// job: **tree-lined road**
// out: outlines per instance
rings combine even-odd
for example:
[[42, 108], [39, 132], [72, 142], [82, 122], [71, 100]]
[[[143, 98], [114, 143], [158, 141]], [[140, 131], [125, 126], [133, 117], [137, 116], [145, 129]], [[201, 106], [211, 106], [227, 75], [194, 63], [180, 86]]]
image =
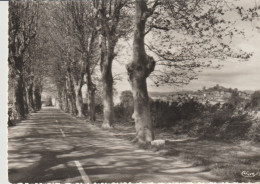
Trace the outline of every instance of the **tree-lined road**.
[[189, 165], [171, 158], [164, 158], [153, 152], [139, 149], [134, 145], [127, 141], [114, 137], [111, 132], [105, 131], [81, 120], [77, 120], [69, 115], [57, 109], [48, 107], [37, 113], [32, 114], [28, 120], [24, 120], [16, 126], [9, 128], [9, 149], [8, 153], [9, 167], [9, 181], [13, 183], [20, 182], [27, 182], [31, 183], [38, 182], [175, 182], [202, 181], [207, 182], [212, 181], [216, 181], [216, 178], [212, 176], [202, 168]]

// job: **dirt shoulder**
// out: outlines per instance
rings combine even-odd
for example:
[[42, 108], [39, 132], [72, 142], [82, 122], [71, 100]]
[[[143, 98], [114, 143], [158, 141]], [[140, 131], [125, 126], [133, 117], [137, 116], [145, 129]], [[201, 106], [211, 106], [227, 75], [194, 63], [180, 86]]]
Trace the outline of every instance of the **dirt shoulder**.
[[[247, 141], [242, 141], [234, 143], [211, 140], [206, 140], [198, 139], [184, 135], [174, 135], [170, 129], [155, 129], [156, 139], [162, 140], [166, 140], [166, 144], [164, 146], [147, 148], [154, 151], [166, 158], [181, 160], [194, 166], [201, 166], [214, 175], [222, 178], [224, 182], [255, 182], [260, 181], [260, 144]], [[134, 122], [129, 122], [127, 123], [114, 123], [114, 128], [108, 131], [113, 133], [114, 136], [130, 141], [134, 138], [135, 134]], [[102, 123], [102, 119], [97, 119], [99, 120], [92, 125], [101, 128]]]

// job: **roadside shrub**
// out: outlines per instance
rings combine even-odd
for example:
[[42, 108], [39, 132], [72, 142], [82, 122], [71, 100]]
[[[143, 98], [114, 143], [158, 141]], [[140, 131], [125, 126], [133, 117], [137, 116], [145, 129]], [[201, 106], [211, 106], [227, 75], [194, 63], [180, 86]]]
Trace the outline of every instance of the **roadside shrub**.
[[176, 103], [172, 103], [160, 101], [156, 100], [157, 101], [150, 100], [150, 104], [151, 116], [153, 123], [155, 127], [168, 127], [174, 125], [175, 121], [181, 118], [180, 117], [179, 111], [177, 107], [178, 104]]
[[[193, 100], [191, 100], [177, 105], [175, 111], [170, 111], [166, 110], [164, 115], [161, 117], [161, 112], [157, 110], [156, 112], [160, 112], [159, 114], [157, 119], [160, 123], [160, 125], [165, 126], [162, 122], [166, 121], [169, 116], [172, 117], [172, 122], [168, 122], [167, 126], [171, 126], [174, 134], [188, 134], [189, 136], [193, 136], [210, 139], [233, 140], [246, 139], [249, 131], [252, 126], [252, 117], [242, 111], [237, 111], [235, 105], [228, 103], [222, 105], [218, 104], [214, 105], [206, 104], [202, 104]], [[257, 133], [252, 131], [252, 137], [257, 137]], [[177, 115], [174, 118], [174, 114]]]
[[133, 107], [131, 106], [124, 106], [123, 104], [119, 104], [115, 106], [114, 109], [115, 116], [116, 120], [121, 121], [127, 121], [131, 120], [131, 119], [133, 112]]
[[122, 121], [127, 121], [131, 120], [133, 112], [134, 112], [133, 96], [131, 91], [127, 90], [128, 91], [123, 91], [120, 96], [120, 103], [114, 107], [115, 119], [121, 122]]
[[[189, 99], [183, 102], [168, 102], [156, 100], [156, 101], [151, 100], [150, 102], [151, 114], [152, 119], [155, 127], [169, 127], [176, 126], [179, 122], [180, 121], [186, 120], [190, 120], [199, 116], [203, 112], [204, 106], [200, 103], [193, 99]], [[193, 125], [189, 125], [184, 124], [187, 126], [191, 126]]]
[[16, 124], [17, 119], [18, 121], [17, 113], [14, 107], [10, 106], [12, 107], [8, 107], [8, 120], [7, 124], [8, 122], [8, 127], [13, 126], [17, 125]]
[[260, 109], [260, 91], [255, 91], [251, 96], [250, 101], [247, 103], [246, 107], [247, 111], [248, 109], [250, 110], [259, 111]]
[[255, 142], [260, 142], [260, 119], [255, 119], [257, 120], [254, 120], [250, 128], [249, 129], [248, 133], [247, 134], [247, 139]]
[[[238, 99], [237, 93], [233, 93], [229, 100], [224, 104], [217, 104], [213, 105], [209, 103], [203, 104], [192, 98], [183, 99], [173, 102], [154, 100], [150, 99], [151, 118], [153, 122], [154, 127], [159, 128], [171, 128], [173, 134], [185, 134], [202, 138], [225, 140], [234, 140], [249, 139], [255, 141], [259, 141], [260, 137], [260, 125], [259, 121], [254, 120], [249, 113], [241, 109], [241, 103], [237, 103], [235, 99]], [[115, 118], [120, 121], [128, 122], [131, 118], [133, 113], [133, 100], [131, 91], [126, 91], [121, 94], [121, 102], [114, 107], [115, 113]]]
[[204, 109], [204, 105], [200, 103], [194, 99], [187, 99], [185, 102], [181, 103], [178, 104], [178, 108], [181, 120], [182, 119], [190, 119], [195, 118], [199, 116], [203, 113]]

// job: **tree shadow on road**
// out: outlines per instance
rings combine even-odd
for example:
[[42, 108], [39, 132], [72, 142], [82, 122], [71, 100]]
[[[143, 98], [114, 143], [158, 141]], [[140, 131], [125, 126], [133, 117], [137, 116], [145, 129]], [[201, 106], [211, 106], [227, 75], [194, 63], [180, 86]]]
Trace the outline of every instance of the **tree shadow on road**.
[[[187, 164], [181, 161], [177, 158], [164, 158], [149, 150], [143, 150], [125, 140], [120, 139], [106, 132], [86, 123], [79, 122], [67, 115], [57, 110], [45, 111], [36, 114], [15, 128], [10, 129], [8, 158], [9, 164], [9, 179], [11, 183], [22, 182], [27, 182], [31, 183], [40, 182], [82, 182], [81, 176], [74, 161], [79, 161], [87, 174], [88, 174], [92, 182], [179, 182], [218, 181], [218, 178], [214, 177], [202, 167], [194, 166], [191, 164]], [[61, 130], [62, 130], [65, 136], [62, 136]], [[20, 131], [18, 135], [14, 133]]]

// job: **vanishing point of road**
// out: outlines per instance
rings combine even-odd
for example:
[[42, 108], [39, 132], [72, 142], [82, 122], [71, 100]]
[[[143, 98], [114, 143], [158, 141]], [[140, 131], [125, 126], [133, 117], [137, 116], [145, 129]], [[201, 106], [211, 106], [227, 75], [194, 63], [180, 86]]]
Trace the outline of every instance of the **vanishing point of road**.
[[12, 183], [22, 182], [33, 183], [57, 182], [62, 183], [69, 183], [111, 182], [205, 182], [216, 181], [215, 177], [201, 167], [195, 167], [176, 159], [163, 157], [152, 151], [140, 149], [128, 141], [115, 137], [111, 132], [98, 128], [83, 120], [78, 120], [71, 116], [53, 107], [45, 107], [40, 112], [32, 114], [28, 119], [23, 121], [15, 126], [8, 129], [8, 165], [9, 181]]

